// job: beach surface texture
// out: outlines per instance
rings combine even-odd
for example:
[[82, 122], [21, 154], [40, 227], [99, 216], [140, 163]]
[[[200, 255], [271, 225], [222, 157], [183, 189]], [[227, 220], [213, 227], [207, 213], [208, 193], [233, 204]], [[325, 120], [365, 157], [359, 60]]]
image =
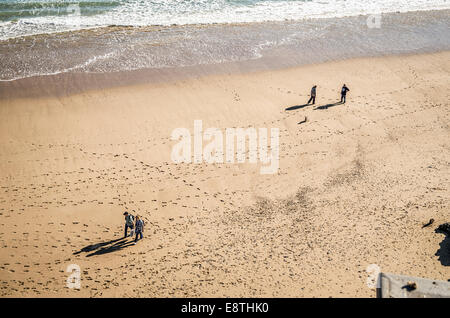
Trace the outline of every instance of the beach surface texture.
[[[2, 296], [275, 296], [299, 297], [308, 296], [375, 296], [375, 291], [367, 287], [368, 265], [375, 264], [383, 271], [447, 280], [450, 273], [448, 247], [444, 235], [434, 233], [434, 226], [449, 220], [449, 116], [450, 54], [444, 52], [434, 54], [349, 60], [283, 70], [242, 75], [222, 75], [157, 85], [141, 85], [92, 91], [59, 98], [5, 99], [0, 106], [1, 180], [0, 198], [1, 292]], [[258, 165], [248, 163], [236, 164], [176, 164], [171, 161], [172, 146], [177, 142], [169, 139], [174, 128], [183, 127], [192, 130], [195, 119], [203, 119], [203, 127], [276, 127], [280, 129], [280, 152], [279, 171], [275, 174], [261, 175]], [[141, 215], [146, 223], [144, 239], [135, 246], [123, 239], [124, 210]], [[76, 263], [81, 267], [82, 286], [80, 290], [66, 288], [66, 267]], [[311, 83], [319, 83], [316, 105], [304, 106]], [[345, 82], [350, 89], [346, 104], [338, 104], [340, 84]], [[421, 228], [432, 217], [435, 225]]]
[[[114, 26], [43, 32], [28, 25], [18, 33], [10, 20], [0, 25], [0, 275], [0, 297], [376, 297], [376, 273], [384, 272], [444, 281], [450, 278], [449, 237], [435, 229], [450, 220], [450, 60], [449, 9], [384, 14], [381, 28], [366, 28], [367, 16], [325, 17], [303, 23], [292, 21], [236, 21], [231, 25], [201, 25], [194, 18], [192, 25]], [[210, 127], [225, 139], [227, 129], [239, 128], [271, 131], [278, 131], [278, 161], [273, 173], [262, 173], [263, 161], [251, 162], [250, 142], [244, 149], [243, 162], [209, 162], [205, 157], [195, 158], [196, 146], [204, 153], [208, 138], [199, 147], [198, 140]], [[144, 224], [143, 239], [134, 244], [134, 237], [124, 238], [125, 211], [142, 217]], [[177, 131], [188, 131], [192, 162], [175, 162], [173, 149], [181, 140], [172, 138]], [[317, 85], [315, 104], [307, 104], [312, 86]], [[340, 103], [343, 83], [349, 88], [345, 103]], [[72, 288], [75, 275], [80, 278], [78, 287]], [[321, 36], [308, 35], [306, 30], [316, 30]]]

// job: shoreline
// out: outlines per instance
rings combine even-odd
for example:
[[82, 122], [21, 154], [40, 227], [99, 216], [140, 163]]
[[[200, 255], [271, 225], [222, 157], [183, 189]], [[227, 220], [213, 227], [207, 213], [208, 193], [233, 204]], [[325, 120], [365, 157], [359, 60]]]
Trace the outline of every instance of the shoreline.
[[202, 65], [157, 69], [145, 69], [107, 73], [63, 73], [51, 75], [42, 75], [9, 81], [0, 81], [0, 100], [10, 100], [17, 99], [62, 97], [110, 89], [146, 85], [172, 85], [176, 83], [192, 80], [205, 79], [209, 77], [260, 74], [271, 72], [279, 72], [291, 70], [299, 70], [305, 67], [330, 64], [349, 61], [359, 61], [390, 58], [397, 59], [419, 56], [447, 55], [449, 50], [420, 53], [410, 53], [357, 57], [339, 60], [283, 67], [278, 64], [279, 60], [271, 61], [267, 57], [255, 60], [208, 65]]
[[[0, 51], [3, 67], [0, 76], [0, 99], [6, 94], [8, 86], [23, 94], [23, 89], [35, 86], [32, 96], [43, 94], [60, 96], [89, 89], [88, 81], [94, 88], [153, 82], [161, 82], [213, 74], [240, 73], [279, 69], [356, 58], [409, 54], [431, 53], [450, 50], [450, 39], [445, 31], [450, 27], [449, 20], [450, 10], [435, 10], [388, 14], [382, 15], [382, 28], [369, 28], [365, 16], [361, 16], [318, 20], [271, 22], [236, 25], [174, 26], [161, 30], [157, 27], [131, 28], [114, 27], [107, 29], [83, 31], [52, 35], [45, 35], [4, 42], [0, 42]], [[46, 77], [50, 87], [46, 87]], [[54, 74], [50, 75], [36, 75], [32, 74]]]

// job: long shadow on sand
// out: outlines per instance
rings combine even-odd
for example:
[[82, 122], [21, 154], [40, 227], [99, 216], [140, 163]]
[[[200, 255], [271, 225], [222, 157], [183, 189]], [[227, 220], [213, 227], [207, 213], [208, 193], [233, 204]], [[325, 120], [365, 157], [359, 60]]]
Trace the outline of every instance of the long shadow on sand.
[[439, 260], [443, 266], [450, 266], [450, 234], [437, 228], [435, 231], [437, 233], [441, 233], [445, 234], [445, 236], [441, 243], [439, 244], [440, 246], [435, 255], [439, 257]]
[[318, 110], [329, 109], [327, 108], [337, 106], [343, 104], [342, 102], [341, 102], [335, 102], [337, 103], [332, 103], [324, 105], [314, 108], [314, 110]]
[[73, 253], [73, 255], [77, 255], [83, 252], [87, 253], [90, 252], [93, 252], [85, 256], [90, 257], [96, 255], [100, 255], [109, 253], [120, 250], [129, 246], [133, 245], [133, 241], [129, 241], [125, 238], [118, 238], [120, 239], [116, 239], [105, 242], [89, 245], [81, 249], [80, 251]]
[[311, 104], [305, 104], [303, 105], [298, 105], [289, 107], [284, 110], [289, 111], [303, 108]]

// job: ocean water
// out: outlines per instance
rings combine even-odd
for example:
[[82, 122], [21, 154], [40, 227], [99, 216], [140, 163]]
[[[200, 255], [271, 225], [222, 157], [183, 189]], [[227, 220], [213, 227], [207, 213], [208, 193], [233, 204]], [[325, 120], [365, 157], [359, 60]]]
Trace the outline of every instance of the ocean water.
[[[281, 66], [287, 66], [352, 57], [448, 50], [450, 46], [450, 1], [446, 0], [90, 0], [69, 1], [41, 0], [0, 0], [0, 81], [8, 81], [32, 76], [55, 74], [66, 72], [87, 72], [100, 73], [152, 68], [167, 68], [271, 58]], [[374, 13], [380, 18], [380, 28], [370, 28], [367, 22]]]
[[111, 25], [130, 26], [172, 25], [253, 22], [271, 21], [298, 20], [309, 18], [354, 16], [364, 14], [440, 9], [450, 9], [450, 1], [446, 0], [77, 0], [0, 0], [0, 39], [7, 39], [13, 37], [33, 34], [73, 30]]

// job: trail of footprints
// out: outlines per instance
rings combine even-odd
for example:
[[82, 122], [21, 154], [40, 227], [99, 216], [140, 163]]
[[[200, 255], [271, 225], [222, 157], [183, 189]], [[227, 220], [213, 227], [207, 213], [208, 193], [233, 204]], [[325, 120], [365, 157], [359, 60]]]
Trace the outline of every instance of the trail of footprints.
[[[83, 269], [83, 283], [90, 296], [101, 296], [111, 289], [127, 286], [139, 286], [128, 295], [139, 296], [186, 296], [223, 295], [222, 289], [243, 287], [253, 295], [267, 295], [250, 283], [248, 276], [267, 282], [274, 291], [291, 283], [298, 273], [295, 263], [309, 264], [311, 248], [342, 251], [339, 255], [350, 253], [367, 254], [369, 249], [363, 244], [363, 238], [352, 236], [352, 228], [335, 220], [327, 220], [318, 213], [322, 207], [334, 206], [356, 223], [362, 221], [356, 211], [377, 210], [377, 206], [362, 206], [357, 197], [354, 202], [331, 201], [320, 197], [321, 189], [300, 189], [295, 198], [261, 201], [252, 206], [245, 202], [254, 195], [245, 186], [217, 191], [210, 189], [209, 184], [221, 181], [224, 177], [242, 179], [247, 177], [246, 172], [226, 165], [175, 165], [168, 162], [150, 163], [140, 159], [140, 154], [149, 152], [156, 146], [170, 144], [169, 138], [163, 137], [142, 141], [94, 145], [72, 144], [44, 145], [31, 143], [29, 152], [50, 151], [48, 158], [33, 159], [34, 162], [63, 161], [70, 157], [53, 157], [50, 152], [59, 148], [71, 149], [91, 163], [111, 159], [111, 166], [103, 170], [91, 165], [68, 171], [50, 170], [43, 174], [2, 180], [0, 190], [0, 216], [2, 216], [0, 244], [7, 258], [0, 263], [0, 271], [9, 272], [11, 278], [0, 282], [0, 296], [59, 293], [67, 275], [64, 270], [67, 263], [90, 259]], [[356, 127], [333, 131], [326, 123], [322, 125], [309, 114], [316, 112], [323, 116], [326, 110], [309, 111], [308, 117], [313, 119], [308, 125], [296, 127], [295, 132], [284, 124], [295, 121], [301, 111], [280, 111], [280, 118], [262, 122], [258, 127], [280, 126], [281, 160], [286, 157], [298, 158], [303, 145], [325, 141], [330, 138], [360, 131], [364, 128], [401, 117], [435, 109], [442, 109], [448, 105], [426, 101], [409, 108], [407, 103], [398, 105], [391, 103], [387, 96], [393, 91], [375, 95], [375, 102], [368, 103], [369, 96], [354, 96], [351, 112], [363, 122]], [[28, 211], [83, 207], [91, 204], [138, 210], [150, 226], [150, 234], [154, 239], [143, 241], [145, 249], [128, 249], [110, 254], [122, 260], [102, 268], [94, 255], [87, 259], [86, 253], [72, 254], [91, 244], [122, 236], [122, 228], [113, 228], [94, 222], [88, 224], [74, 220], [70, 223], [29, 219]], [[356, 178], [341, 177], [336, 186], [352, 187], [356, 184], [362, 194], [370, 193], [370, 188], [383, 187], [395, 203], [395, 192], [386, 185], [393, 183], [383, 179], [368, 178], [358, 174]], [[401, 231], [406, 231], [405, 214], [391, 213], [399, 209], [388, 202], [378, 221], [380, 234], [393, 238], [387, 229], [394, 225]], [[328, 230], [337, 226], [349, 232], [348, 237], [361, 242], [354, 251], [346, 251], [345, 243], [330, 239], [334, 234]], [[190, 213], [163, 219], [171, 226], [164, 226], [152, 221], [152, 214], [172, 209], [184, 209]], [[363, 105], [368, 105], [372, 112], [380, 109], [393, 111], [390, 115], [372, 121]], [[325, 270], [327, 262], [338, 262], [329, 254], [311, 274], [315, 277]], [[268, 196], [279, 189], [267, 190], [272, 177], [260, 177], [259, 191], [266, 189]], [[427, 208], [445, 208], [449, 203], [443, 199], [426, 203]], [[320, 233], [301, 247], [297, 244], [306, 233]], [[166, 198], [160, 195], [168, 187], [177, 190], [178, 196]], [[230, 276], [218, 282], [209, 278], [226, 271]], [[321, 132], [317, 138], [303, 139], [303, 134], [317, 130]], [[279, 177], [284, 178], [292, 165], [279, 168]], [[128, 147], [137, 151], [117, 153], [110, 149]], [[281, 262], [286, 270], [281, 273], [270, 266]], [[279, 226], [269, 220], [281, 217], [285, 221]], [[11, 239], [6, 242], [3, 231], [10, 228]], [[261, 247], [272, 252], [264, 255], [257, 254]], [[29, 182], [45, 176], [46, 183]], [[285, 139], [295, 139], [294, 147], [287, 144]], [[401, 93], [415, 87], [411, 86], [395, 91]], [[339, 107], [329, 109], [331, 115], [339, 111]], [[238, 93], [233, 91], [235, 102], [240, 100]], [[69, 224], [77, 230], [71, 232], [65, 227]], [[24, 262], [14, 262], [18, 255]], [[88, 151], [96, 148], [110, 151]], [[415, 205], [401, 207], [406, 211]], [[327, 227], [319, 221], [331, 223]], [[183, 279], [175, 274], [184, 273]], [[221, 265], [228, 261], [227, 269]], [[301, 290], [305, 295], [312, 291]], [[130, 292], [125, 288], [123, 296]], [[117, 274], [127, 273], [123, 278]], [[18, 219], [26, 221], [16, 224]], [[38, 242], [46, 242], [42, 247]]]

